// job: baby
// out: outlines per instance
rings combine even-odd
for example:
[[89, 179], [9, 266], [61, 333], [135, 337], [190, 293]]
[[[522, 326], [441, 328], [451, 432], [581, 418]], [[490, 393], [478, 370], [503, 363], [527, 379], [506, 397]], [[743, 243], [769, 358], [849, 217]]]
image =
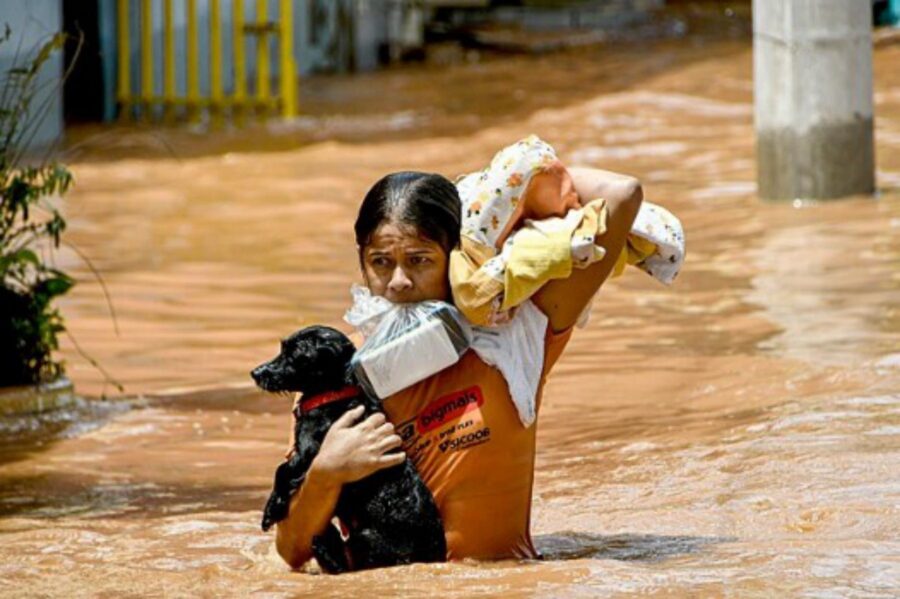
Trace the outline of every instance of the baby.
[[[594, 243], [595, 237], [606, 232], [607, 202], [601, 198], [582, 201], [576, 192], [571, 177], [557, 157], [554, 148], [532, 135], [501, 150], [484, 170], [462, 176], [457, 182], [463, 210], [461, 244], [450, 256], [450, 279], [454, 303], [473, 325], [494, 326], [508, 322], [517, 307], [527, 300], [549, 280], [568, 277], [574, 268], [585, 268], [603, 258], [607, 251]], [[684, 237], [680, 221], [665, 209], [645, 201], [636, 218], [625, 247], [613, 271], [613, 277], [621, 274], [627, 264], [634, 264], [667, 285], [674, 280], [684, 259]]]

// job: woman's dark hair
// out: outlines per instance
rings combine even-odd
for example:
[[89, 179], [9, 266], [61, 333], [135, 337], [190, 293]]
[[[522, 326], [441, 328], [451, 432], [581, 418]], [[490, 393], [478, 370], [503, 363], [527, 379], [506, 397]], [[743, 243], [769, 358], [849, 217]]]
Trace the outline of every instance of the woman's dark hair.
[[368, 245], [375, 230], [385, 222], [394, 222], [415, 227], [419, 234], [439, 244], [448, 255], [459, 243], [461, 220], [461, 203], [457, 189], [453, 183], [441, 175], [421, 172], [406, 171], [389, 174], [376, 182], [366, 195], [360, 207], [355, 226], [356, 242], [361, 251]]

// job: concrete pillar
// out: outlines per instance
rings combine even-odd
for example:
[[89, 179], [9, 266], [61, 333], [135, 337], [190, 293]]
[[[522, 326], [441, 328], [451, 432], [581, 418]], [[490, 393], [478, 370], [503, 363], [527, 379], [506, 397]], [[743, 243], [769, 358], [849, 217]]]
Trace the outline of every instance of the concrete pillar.
[[754, 37], [754, 77], [759, 196], [767, 199], [832, 198], [855, 194], [868, 194], [874, 191], [873, 83], [872, 54], [872, 13], [870, 0], [753, 0]]

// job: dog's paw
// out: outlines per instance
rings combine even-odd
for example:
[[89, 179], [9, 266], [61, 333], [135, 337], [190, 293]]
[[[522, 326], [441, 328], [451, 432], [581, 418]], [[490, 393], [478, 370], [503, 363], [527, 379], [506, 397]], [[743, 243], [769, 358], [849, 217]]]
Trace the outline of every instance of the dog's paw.
[[273, 525], [287, 517], [289, 504], [287, 500], [274, 493], [270, 497], [264, 509], [263, 516], [261, 523], [261, 528], [266, 533]]

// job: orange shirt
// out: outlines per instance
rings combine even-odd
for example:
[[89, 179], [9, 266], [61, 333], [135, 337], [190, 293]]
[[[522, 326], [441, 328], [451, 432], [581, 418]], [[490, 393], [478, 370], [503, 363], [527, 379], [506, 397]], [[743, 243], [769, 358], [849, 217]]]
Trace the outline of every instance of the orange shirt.
[[[471, 349], [453, 366], [386, 399], [383, 404], [386, 414], [403, 440], [403, 447], [434, 496], [444, 524], [449, 559], [474, 558], [534, 558], [538, 556], [530, 536], [530, 515], [535, 456], [536, 426], [523, 427], [503, 377], [498, 370], [486, 364]], [[569, 340], [571, 329], [556, 335], [548, 329], [545, 339], [544, 367], [537, 399], [539, 405], [545, 379]]]

